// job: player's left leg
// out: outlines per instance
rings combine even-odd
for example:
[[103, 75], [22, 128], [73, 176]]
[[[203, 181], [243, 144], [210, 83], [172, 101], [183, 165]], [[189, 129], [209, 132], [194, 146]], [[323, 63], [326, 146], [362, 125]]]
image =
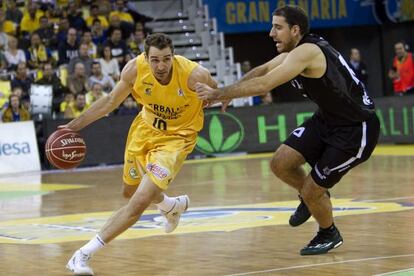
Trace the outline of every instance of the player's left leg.
[[309, 175], [306, 180], [302, 189], [301, 195], [312, 215], [319, 224], [319, 230], [317, 234], [300, 252], [301, 255], [313, 255], [326, 253], [330, 250], [338, 247], [344, 242], [338, 230], [334, 224], [332, 210], [332, 204], [330, 198], [327, 193], [327, 188], [318, 185], [313, 179], [311, 175]]

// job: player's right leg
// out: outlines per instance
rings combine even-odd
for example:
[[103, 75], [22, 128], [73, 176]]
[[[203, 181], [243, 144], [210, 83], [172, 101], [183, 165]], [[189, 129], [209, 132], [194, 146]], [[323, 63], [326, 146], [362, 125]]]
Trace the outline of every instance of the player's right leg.
[[117, 211], [112, 215], [103, 227], [98, 235], [85, 245], [78, 250], [72, 257], [67, 264], [67, 268], [72, 271], [76, 275], [93, 275], [93, 272], [89, 265], [89, 261], [93, 254], [109, 242], [122, 233], [135, 223], [140, 217], [144, 211], [153, 201], [160, 202], [163, 200], [162, 189], [155, 185], [148, 176], [144, 175], [141, 182], [136, 191], [129, 201], [128, 204]]

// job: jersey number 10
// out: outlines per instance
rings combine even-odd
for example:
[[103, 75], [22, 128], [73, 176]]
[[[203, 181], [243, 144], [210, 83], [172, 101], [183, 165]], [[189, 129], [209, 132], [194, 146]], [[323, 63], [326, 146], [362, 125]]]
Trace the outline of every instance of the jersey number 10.
[[153, 127], [157, 128], [161, 130], [167, 130], [167, 122], [159, 118], [155, 117], [153, 123]]

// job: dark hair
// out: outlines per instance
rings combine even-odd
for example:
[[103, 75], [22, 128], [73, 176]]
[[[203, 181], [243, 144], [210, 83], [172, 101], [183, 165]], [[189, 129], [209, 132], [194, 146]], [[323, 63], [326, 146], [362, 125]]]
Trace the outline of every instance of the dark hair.
[[172, 53], [174, 53], [174, 47], [171, 38], [167, 35], [163, 33], [155, 33], [148, 35], [145, 40], [145, 47], [144, 45], [145, 54], [148, 56], [149, 51], [150, 47], [154, 47], [160, 50], [161, 50], [168, 47], [170, 48]]
[[289, 25], [291, 27], [297, 24], [300, 28], [300, 32], [302, 36], [309, 32], [309, 20], [303, 9], [299, 7], [295, 6], [291, 6], [287, 5], [287, 6], [282, 7], [275, 10], [272, 14], [274, 16], [280, 16], [284, 17], [286, 21]]

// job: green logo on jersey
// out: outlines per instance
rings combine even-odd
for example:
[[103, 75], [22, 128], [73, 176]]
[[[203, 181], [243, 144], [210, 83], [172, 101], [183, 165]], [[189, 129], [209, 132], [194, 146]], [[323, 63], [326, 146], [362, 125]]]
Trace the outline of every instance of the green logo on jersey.
[[232, 152], [234, 150], [238, 147], [244, 138], [244, 129], [241, 123], [234, 115], [227, 113], [223, 113], [216, 111], [205, 113], [205, 126], [198, 137], [197, 145], [196, 146], [197, 150], [205, 154], [222, 153]]

